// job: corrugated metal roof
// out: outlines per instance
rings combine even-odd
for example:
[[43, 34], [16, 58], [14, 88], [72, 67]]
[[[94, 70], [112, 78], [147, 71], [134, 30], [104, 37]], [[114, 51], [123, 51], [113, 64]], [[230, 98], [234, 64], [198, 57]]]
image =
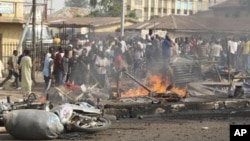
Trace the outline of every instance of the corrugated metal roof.
[[[120, 17], [87, 17], [69, 18], [58, 18], [50, 17], [49, 19], [48, 17], [48, 22], [51, 27], [62, 27], [64, 21], [65, 26], [70, 27], [86, 27], [90, 26], [97, 27], [103, 26], [110, 25], [122, 22]], [[135, 20], [130, 18], [125, 18], [126, 21], [130, 21], [131, 22], [136, 23], [139, 22]]]
[[[191, 16], [174, 15], [170, 15], [170, 16], [163, 17], [153, 21], [149, 21], [140, 23], [133, 25], [127, 27], [126, 30], [150, 29], [163, 30], [199, 30], [204, 31], [223, 32], [241, 32], [245, 33], [246, 32], [250, 32], [250, 19], [248, 18], [235, 18], [215, 17], [201, 17], [193, 15]], [[159, 24], [154, 24], [156, 23], [161, 23]]]
[[247, 0], [227, 0], [225, 1], [210, 7], [211, 9], [224, 8], [228, 8], [235, 7], [233, 8], [238, 7], [246, 7], [247, 5]]

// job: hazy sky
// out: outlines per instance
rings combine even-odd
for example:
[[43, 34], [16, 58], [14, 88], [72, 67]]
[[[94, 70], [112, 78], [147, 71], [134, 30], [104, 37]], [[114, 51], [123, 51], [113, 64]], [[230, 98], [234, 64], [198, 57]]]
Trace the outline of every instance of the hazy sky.
[[[51, 12], [54, 12], [64, 7], [65, 0], [36, 0], [37, 3], [45, 3], [43, 2], [48, 1], [48, 9], [51, 9], [52, 7], [53, 11]], [[27, 2], [32, 3], [32, 0], [24, 0]], [[52, 6], [51, 8], [51, 4], [52, 2]], [[50, 14], [49, 12], [48, 14]]]
[[[53, 13], [54, 12], [64, 7], [64, 4], [65, 0], [49, 0], [48, 3], [48, 8], [52, 8], [53, 9]], [[50, 6], [51, 4], [52, 1], [52, 7]]]

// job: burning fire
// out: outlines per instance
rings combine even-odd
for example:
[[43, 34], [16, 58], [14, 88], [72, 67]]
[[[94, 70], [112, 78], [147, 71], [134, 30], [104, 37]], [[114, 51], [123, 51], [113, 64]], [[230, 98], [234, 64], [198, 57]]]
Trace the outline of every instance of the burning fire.
[[[161, 76], [157, 75], [151, 75], [145, 85], [146, 86], [153, 92], [158, 93], [166, 93], [166, 89], [170, 84], [164, 80]], [[148, 91], [140, 86], [137, 88], [129, 89], [128, 91], [121, 93], [121, 97], [123, 98], [128, 97], [133, 97], [146, 96], [150, 93]], [[170, 91], [173, 93], [175, 93], [181, 96], [181, 97], [185, 97], [187, 92], [186, 91], [185, 89], [181, 89], [176, 87], [173, 87]]]

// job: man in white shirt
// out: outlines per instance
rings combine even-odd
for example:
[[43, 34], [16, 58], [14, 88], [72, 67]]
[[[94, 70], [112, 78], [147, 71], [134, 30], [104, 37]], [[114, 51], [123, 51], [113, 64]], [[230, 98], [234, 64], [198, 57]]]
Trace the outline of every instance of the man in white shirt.
[[213, 58], [213, 61], [219, 61], [220, 59], [221, 51], [222, 53], [223, 49], [221, 45], [220, 46], [219, 41], [216, 41], [215, 44], [213, 44], [212, 48], [211, 46], [212, 53], [211, 54]]
[[235, 67], [236, 58], [238, 46], [238, 43], [234, 40], [230, 40], [229, 38], [228, 43], [228, 48], [230, 52], [230, 62], [232, 67]]
[[105, 55], [103, 51], [99, 51], [99, 55], [97, 56], [95, 64], [97, 68], [97, 72], [99, 77], [97, 78], [99, 78], [99, 82], [101, 86], [102, 87], [107, 88], [109, 89], [110, 87], [107, 75], [107, 68], [109, 64], [109, 62], [108, 60], [105, 56]]
[[122, 54], [126, 52], [128, 49], [128, 48], [125, 41], [124, 42], [124, 37], [122, 37], [120, 42], [121, 44], [121, 46]]

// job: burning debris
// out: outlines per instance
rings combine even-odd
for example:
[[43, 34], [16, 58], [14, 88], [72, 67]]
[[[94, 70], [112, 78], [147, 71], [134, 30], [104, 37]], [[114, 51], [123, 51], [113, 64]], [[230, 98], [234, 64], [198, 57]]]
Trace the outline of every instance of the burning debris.
[[131, 88], [126, 91], [122, 91], [120, 95], [120, 99], [125, 98], [144, 97], [151, 97], [155, 99], [159, 99], [169, 101], [180, 101], [180, 99], [185, 98], [187, 95], [187, 91], [184, 89], [180, 89], [182, 88], [175, 87], [166, 80], [163, 76], [159, 75], [153, 75], [149, 76], [147, 80], [145, 80], [144, 84], [139, 81], [134, 77], [130, 74], [126, 72], [123, 73], [125, 74], [135, 82], [141, 86], [142, 87]]

